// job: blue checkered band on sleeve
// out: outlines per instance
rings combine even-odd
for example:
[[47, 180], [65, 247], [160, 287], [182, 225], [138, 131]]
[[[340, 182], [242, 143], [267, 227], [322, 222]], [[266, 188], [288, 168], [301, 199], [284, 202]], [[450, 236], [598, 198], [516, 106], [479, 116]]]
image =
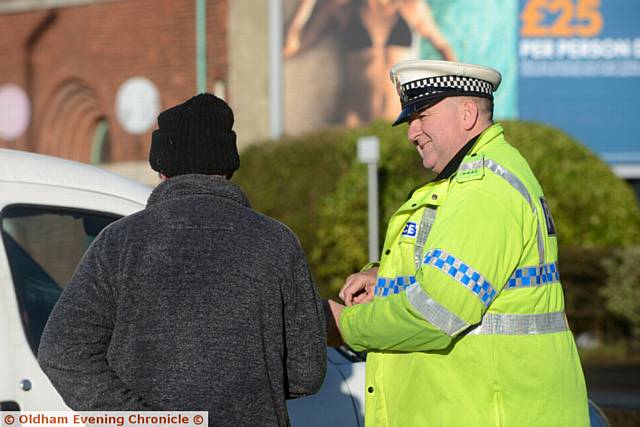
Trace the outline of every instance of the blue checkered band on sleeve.
[[397, 294], [401, 292], [405, 289], [412, 284], [416, 283], [415, 276], [401, 276], [393, 278], [378, 277], [374, 292], [375, 295], [384, 297], [393, 294]]
[[508, 281], [504, 289], [506, 290], [527, 287], [541, 286], [559, 282], [560, 278], [557, 262], [538, 266], [534, 266], [524, 267], [516, 269]]
[[440, 249], [435, 249], [427, 252], [424, 259], [424, 264], [432, 266], [442, 271], [450, 276], [459, 283], [465, 287], [478, 297], [485, 307], [488, 307], [496, 296], [497, 293], [488, 280], [481, 275], [481, 274], [459, 259]]

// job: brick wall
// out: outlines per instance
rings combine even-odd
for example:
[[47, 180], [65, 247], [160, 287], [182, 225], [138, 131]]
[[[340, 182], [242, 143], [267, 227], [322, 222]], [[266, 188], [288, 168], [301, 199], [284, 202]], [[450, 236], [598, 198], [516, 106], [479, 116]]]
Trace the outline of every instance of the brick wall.
[[[32, 122], [26, 134], [16, 141], [0, 141], [0, 147], [23, 149], [89, 162], [91, 141], [99, 121], [105, 119], [109, 125], [110, 144], [107, 157], [115, 162], [147, 159], [151, 131], [139, 136], [127, 134], [115, 117], [115, 96], [120, 85], [130, 77], [141, 76], [150, 79], [160, 91], [161, 110], [185, 100], [196, 92], [195, 24], [195, 0], [120, 0], [48, 10], [36, 10], [18, 13], [0, 14], [0, 86], [12, 83], [21, 86], [29, 95], [32, 105]], [[215, 81], [227, 81], [227, 0], [207, 1], [207, 44], [208, 64], [207, 83], [211, 91]]]

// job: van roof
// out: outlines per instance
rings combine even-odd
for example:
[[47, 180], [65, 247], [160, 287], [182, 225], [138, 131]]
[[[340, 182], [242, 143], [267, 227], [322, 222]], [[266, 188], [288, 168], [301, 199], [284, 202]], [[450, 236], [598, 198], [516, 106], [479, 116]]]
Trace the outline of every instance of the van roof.
[[22, 151], [0, 148], [0, 182], [38, 184], [76, 189], [108, 194], [133, 201], [145, 205], [152, 188], [127, 178], [91, 165], [65, 159]]

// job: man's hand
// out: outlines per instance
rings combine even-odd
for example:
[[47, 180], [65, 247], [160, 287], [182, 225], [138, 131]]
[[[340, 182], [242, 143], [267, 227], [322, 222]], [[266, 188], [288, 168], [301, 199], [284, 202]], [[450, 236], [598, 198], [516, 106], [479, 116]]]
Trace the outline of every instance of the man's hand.
[[353, 274], [348, 277], [345, 282], [338, 295], [347, 306], [351, 306], [355, 304], [360, 304], [372, 301], [374, 297], [374, 289], [377, 278], [378, 267], [362, 272]]
[[340, 316], [344, 308], [344, 306], [332, 300], [322, 300], [322, 304], [324, 309], [327, 323], [327, 344], [332, 347], [338, 347], [344, 343], [339, 328], [339, 322]]

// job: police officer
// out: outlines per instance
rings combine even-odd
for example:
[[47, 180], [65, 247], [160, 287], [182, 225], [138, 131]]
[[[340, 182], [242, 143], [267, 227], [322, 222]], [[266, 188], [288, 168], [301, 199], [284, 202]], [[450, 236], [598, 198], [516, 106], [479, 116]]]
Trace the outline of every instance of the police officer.
[[394, 66], [390, 75], [398, 90], [403, 109], [394, 125], [408, 122], [408, 138], [415, 147], [424, 167], [438, 173], [437, 177], [415, 191], [390, 220], [379, 265], [371, 265], [348, 278], [339, 294], [347, 307], [331, 301], [329, 305], [343, 340], [358, 351], [368, 350], [366, 389], [366, 425], [373, 426], [583, 426], [589, 425], [585, 383], [574, 340], [565, 316], [563, 294], [558, 268], [556, 230], [542, 190], [524, 157], [506, 141], [501, 125], [492, 123], [493, 94], [502, 79], [496, 69], [448, 61], [404, 61]]

